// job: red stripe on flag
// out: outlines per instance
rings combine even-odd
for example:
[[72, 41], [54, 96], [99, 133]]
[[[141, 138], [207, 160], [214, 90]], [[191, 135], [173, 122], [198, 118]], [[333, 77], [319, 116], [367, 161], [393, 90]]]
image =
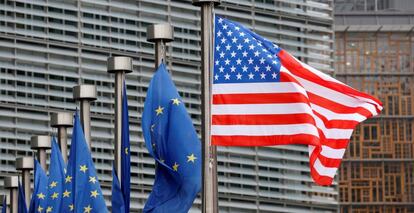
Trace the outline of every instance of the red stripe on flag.
[[281, 145], [294, 144], [317, 145], [319, 142], [319, 138], [315, 136], [306, 134], [296, 134], [294, 135], [284, 135], [262, 136], [236, 136], [238, 135], [230, 136], [217, 136], [213, 135], [211, 139], [213, 145], [222, 146], [264, 146]]
[[309, 105], [309, 101], [307, 97], [300, 93], [252, 93], [250, 94], [221, 94], [213, 95], [213, 104], [260, 104], [281, 103], [305, 103]]

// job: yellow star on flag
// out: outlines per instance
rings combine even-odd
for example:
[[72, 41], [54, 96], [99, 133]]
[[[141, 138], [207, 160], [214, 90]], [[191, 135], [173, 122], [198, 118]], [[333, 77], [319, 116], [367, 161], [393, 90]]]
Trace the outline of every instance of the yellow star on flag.
[[89, 177], [89, 182], [91, 182], [95, 184], [97, 180], [96, 181], [96, 177], [92, 176]]
[[156, 112], [156, 114], [157, 116], [163, 113], [164, 108], [160, 106], [155, 110]]
[[52, 212], [53, 208], [54, 207], [49, 206], [48, 208], [47, 206], [46, 212], [49, 213], [47, 212]]
[[173, 99], [170, 99], [173, 101], [173, 105], [177, 105], [177, 106], [181, 103], [179, 99], [177, 98]]
[[84, 172], [85, 174], [88, 169], [86, 165], [81, 165], [80, 167], [80, 171]]
[[92, 209], [89, 204], [87, 207], [84, 207], [84, 213], [90, 213]]
[[44, 200], [45, 196], [43, 193], [38, 193], [40, 194], [37, 194], [38, 199], [40, 199]]
[[53, 200], [58, 198], [59, 193], [56, 192], [54, 193], [53, 194], [51, 197]]
[[50, 185], [50, 188], [53, 188], [57, 186], [57, 182], [53, 181], [52, 182]]
[[96, 189], [95, 191], [91, 191], [91, 197], [92, 197], [96, 198], [99, 194]]
[[71, 192], [70, 192], [66, 190], [65, 191], [64, 193], [63, 191], [63, 197], [70, 197]]
[[70, 211], [73, 211], [74, 210], [74, 206], [75, 205], [71, 204], [69, 206]]
[[125, 148], [125, 154], [128, 155], [129, 153], [129, 149], [127, 148], [129, 147]]
[[72, 177], [68, 175], [67, 177], [66, 175], [65, 182], [66, 183], [70, 183], [72, 181]]
[[154, 130], [155, 124], [152, 124], [151, 127], [151, 132], [155, 131]]
[[43, 208], [39, 205], [37, 209], [38, 212], [42, 212], [43, 210]]
[[179, 164], [178, 164], [175, 162], [173, 166], [173, 170], [176, 171], [178, 171]]
[[194, 163], [197, 158], [197, 156], [196, 158], [194, 154], [190, 154], [192, 155], [187, 156], [187, 162], [191, 162], [190, 161]]

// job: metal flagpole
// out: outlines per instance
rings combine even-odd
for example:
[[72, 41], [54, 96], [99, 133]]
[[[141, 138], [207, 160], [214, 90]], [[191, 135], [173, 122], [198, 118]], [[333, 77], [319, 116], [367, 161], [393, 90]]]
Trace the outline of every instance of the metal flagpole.
[[30, 205], [31, 195], [31, 184], [30, 171], [33, 170], [34, 166], [34, 162], [32, 157], [19, 157], [21, 158], [17, 158], [16, 160], [15, 167], [16, 165], [16, 170], [21, 170], [22, 174], [22, 186], [24, 190], [25, 196], [26, 206], [28, 206]]
[[131, 73], [133, 68], [132, 62], [132, 58], [128, 57], [120, 56], [113, 57], [109, 57], [107, 61], [107, 69], [108, 73], [115, 73], [115, 170], [122, 187], [121, 159], [122, 151], [121, 141], [122, 129], [122, 92], [124, 76], [127, 73]]
[[210, 107], [211, 103], [211, 74], [213, 67], [212, 65], [213, 61], [213, 10], [214, 6], [220, 4], [220, 0], [193, 0], [193, 5], [201, 7], [201, 34], [202, 70], [201, 74], [202, 80], [201, 84], [202, 98], [202, 115], [201, 136], [202, 134], [203, 170], [202, 172], [203, 176], [202, 201], [202, 213], [218, 213], [218, 208], [217, 170], [216, 155], [217, 150], [215, 146], [211, 146], [210, 130], [211, 122], [211, 111]]
[[156, 43], [155, 44], [155, 69], [159, 68], [158, 67], [161, 63], [163, 59], [166, 60], [166, 43], [173, 41], [173, 26], [167, 23], [163, 23], [165, 24], [159, 24], [151, 25], [147, 27], [147, 41]]
[[46, 158], [47, 158], [46, 154], [46, 150], [51, 149], [51, 137], [47, 135], [40, 135], [36, 136], [32, 136], [31, 139], [31, 149], [33, 150], [37, 150], [37, 159], [39, 160], [40, 164], [44, 171], [47, 171]]
[[74, 99], [79, 101], [80, 103], [80, 118], [85, 137], [86, 142], [89, 148], [90, 151], [91, 149], [91, 129], [90, 108], [90, 102], [97, 100], [97, 90], [95, 85], [79, 85], [74, 87], [73, 92], [73, 97]]
[[60, 146], [60, 150], [62, 154], [62, 158], [66, 164], [68, 159], [67, 136], [67, 128], [72, 127], [73, 125], [73, 113], [65, 112], [58, 112], [60, 113], [56, 113], [52, 114], [51, 119], [51, 126], [57, 128], [58, 132], [58, 142]]
[[9, 176], [4, 178], [4, 186], [5, 188], [10, 190], [9, 194], [10, 200], [10, 213], [18, 213], [18, 184], [19, 180], [18, 176]]

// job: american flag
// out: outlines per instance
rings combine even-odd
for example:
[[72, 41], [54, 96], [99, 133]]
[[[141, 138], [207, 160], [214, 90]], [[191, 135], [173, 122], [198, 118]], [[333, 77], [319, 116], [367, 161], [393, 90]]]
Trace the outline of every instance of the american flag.
[[254, 33], [238, 23], [216, 16], [215, 21], [215, 42], [213, 83], [212, 92], [213, 96], [212, 111], [212, 144], [226, 146], [258, 146], [292, 144], [309, 144], [310, 168], [312, 177], [317, 184], [324, 185], [330, 185], [339, 166], [352, 133], [357, 124], [370, 117], [378, 114], [382, 109], [382, 103], [375, 98], [360, 92], [313, 68], [299, 61], [278, 46]]

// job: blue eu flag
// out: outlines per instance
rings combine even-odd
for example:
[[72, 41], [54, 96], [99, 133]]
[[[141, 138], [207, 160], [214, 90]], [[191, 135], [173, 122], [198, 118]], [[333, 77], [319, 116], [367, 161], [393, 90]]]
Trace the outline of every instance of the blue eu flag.
[[57, 145], [56, 141], [54, 137], [52, 140], [52, 148], [50, 160], [49, 176], [46, 203], [45, 211], [53, 212], [57, 212], [61, 209], [62, 198], [69, 197], [72, 193], [68, 191], [64, 191], [65, 175], [65, 164], [62, 157], [58, 144]]
[[144, 212], [188, 212], [201, 188], [201, 145], [191, 120], [168, 72], [165, 65], [161, 64], [150, 83], [145, 102], [142, 122], [142, 126], [147, 149], [157, 162], [156, 174], [153, 189], [144, 208]]
[[38, 161], [35, 158], [34, 163], [34, 188], [30, 204], [29, 213], [42, 212], [45, 208], [46, 204], [46, 200], [47, 188], [48, 178], [45, 172]]
[[[122, 181], [121, 190], [122, 194], [119, 194], [118, 188], [119, 186], [118, 178], [114, 172], [113, 177], [112, 200], [112, 212], [129, 212], [130, 202], [130, 149], [129, 126], [128, 103], [128, 99], [126, 91], [126, 85], [124, 81], [123, 87], [122, 110], [122, 130], [121, 137], [121, 167]], [[121, 206], [119, 205], [120, 201], [120, 195], [123, 199], [124, 207], [123, 205], [124, 210], [121, 211]]]
[[4, 196], [3, 198], [2, 209], [2, 213], [6, 213], [7, 203], [7, 199], [6, 198], [8, 197]]
[[98, 213], [108, 212], [98, 179], [97, 175], [91, 156], [89, 149], [86, 143], [84, 135], [80, 122], [78, 112], [76, 112], [74, 118], [74, 123], [72, 135], [72, 140], [68, 164], [63, 193], [68, 192], [68, 196], [64, 196], [60, 212], [70, 212], [83, 213], [100, 212]]
[[113, 179], [112, 186], [112, 213], [126, 213], [125, 208], [125, 203], [122, 192], [121, 187], [119, 183], [119, 180], [117, 176], [114, 168], [113, 167], [112, 174]]
[[18, 196], [18, 213], [27, 213], [27, 207], [25, 201], [25, 196], [24, 191], [22, 187], [20, 182], [19, 181], [18, 188], [19, 193]]

